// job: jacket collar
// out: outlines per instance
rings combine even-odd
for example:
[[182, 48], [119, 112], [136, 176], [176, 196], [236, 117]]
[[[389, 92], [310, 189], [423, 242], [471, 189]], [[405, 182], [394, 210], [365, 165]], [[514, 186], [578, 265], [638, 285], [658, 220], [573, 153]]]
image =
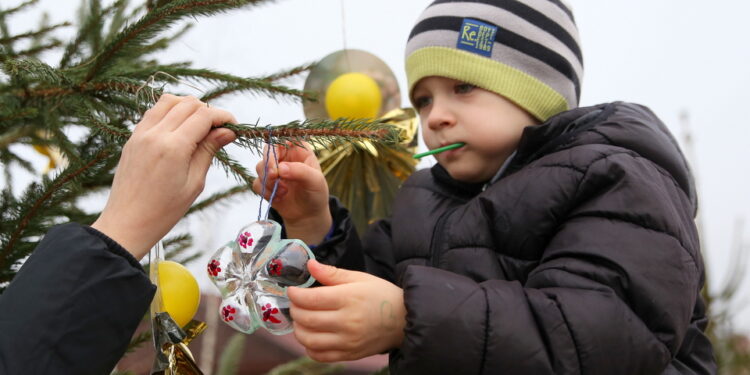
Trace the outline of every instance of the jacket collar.
[[581, 133], [590, 129], [600, 122], [599, 119], [608, 116], [615, 108], [604, 104], [599, 106], [580, 108], [564, 112], [551, 118], [545, 123], [525, 128], [514, 158], [501, 177], [511, 174], [522, 168], [533, 161], [545, 155], [565, 147]]
[[450, 194], [466, 199], [473, 197], [482, 192], [484, 186], [487, 182], [471, 183], [463, 182], [453, 179], [442, 165], [436, 163], [431, 169], [431, 173], [434, 179], [445, 189], [447, 189]]

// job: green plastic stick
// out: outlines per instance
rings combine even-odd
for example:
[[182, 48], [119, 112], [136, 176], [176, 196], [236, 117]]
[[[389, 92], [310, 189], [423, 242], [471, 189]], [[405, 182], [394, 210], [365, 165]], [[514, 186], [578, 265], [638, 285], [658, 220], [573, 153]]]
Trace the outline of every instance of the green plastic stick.
[[456, 143], [454, 144], [453, 144], [442, 147], [425, 152], [417, 154], [416, 153], [412, 158], [419, 159], [426, 156], [435, 154], [454, 149], [462, 147], [466, 144], [462, 143]]

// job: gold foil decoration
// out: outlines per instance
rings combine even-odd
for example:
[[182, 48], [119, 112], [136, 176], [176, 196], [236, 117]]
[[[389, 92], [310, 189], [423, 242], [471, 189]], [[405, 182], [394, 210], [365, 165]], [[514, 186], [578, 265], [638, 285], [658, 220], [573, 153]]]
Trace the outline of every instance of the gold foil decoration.
[[394, 109], [382, 117], [401, 130], [401, 142], [395, 146], [376, 145], [368, 141], [358, 141], [341, 145], [331, 150], [318, 146], [316, 151], [320, 164], [329, 186], [330, 193], [338, 197], [349, 210], [358, 232], [363, 233], [368, 225], [372, 222], [390, 215], [390, 206], [401, 183], [414, 172], [417, 161], [412, 157], [417, 147], [418, 119], [413, 109]]
[[158, 286], [151, 307], [152, 335], [156, 354], [151, 372], [152, 375], [203, 375], [187, 345], [206, 328], [205, 323], [193, 320], [183, 328], [179, 327], [171, 317], [164, 309], [162, 298], [159, 286], [158, 269], [158, 263], [164, 259], [161, 241], [152, 249], [149, 255], [150, 262], [149, 275], [151, 282]]
[[347, 49], [334, 52], [326, 56], [311, 69], [304, 85], [304, 90], [317, 94], [318, 101], [307, 101], [303, 103], [303, 110], [307, 119], [324, 119], [329, 118], [325, 103], [327, 90], [334, 80], [345, 73], [362, 73], [373, 79], [377, 84], [380, 90], [382, 102], [377, 116], [381, 117], [390, 111], [400, 106], [401, 98], [397, 80], [394, 74], [387, 64], [376, 56], [366, 51], [354, 49]]
[[309, 73], [303, 89], [317, 94], [318, 100], [305, 102], [303, 108], [305, 115], [308, 119], [328, 119], [326, 107], [326, 93], [333, 80], [346, 73], [364, 73], [378, 84], [382, 98], [381, 108], [378, 116], [401, 129], [401, 142], [394, 146], [376, 145], [368, 141], [358, 141], [341, 145], [334, 148], [318, 146], [316, 152], [331, 193], [339, 198], [349, 210], [353, 221], [358, 231], [362, 234], [371, 222], [389, 216], [391, 204], [400, 185], [415, 169], [417, 162], [412, 156], [417, 146], [418, 119], [413, 109], [400, 109], [401, 97], [397, 79], [387, 64], [373, 54], [361, 50], [347, 49], [334, 52], [323, 58]]
[[[64, 169], [68, 164], [67, 158], [62, 153], [58, 147], [35, 143], [32, 146], [34, 150], [48, 159], [48, 163], [43, 172], [44, 175], [59, 167]], [[49, 139], [53, 136], [47, 131], [40, 130], [35, 133], [40, 139]]]

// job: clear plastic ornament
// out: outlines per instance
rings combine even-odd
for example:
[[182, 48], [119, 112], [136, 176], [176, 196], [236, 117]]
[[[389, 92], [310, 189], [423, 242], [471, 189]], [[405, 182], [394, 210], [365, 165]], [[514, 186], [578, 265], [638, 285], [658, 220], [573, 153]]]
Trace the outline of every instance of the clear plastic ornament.
[[307, 261], [314, 258], [312, 251], [300, 239], [281, 239], [281, 226], [273, 220], [259, 220], [242, 228], [234, 239], [218, 249], [208, 262], [207, 271], [210, 279], [219, 290], [222, 296], [219, 314], [224, 322], [238, 331], [249, 334], [261, 327], [276, 335], [286, 334], [293, 331], [292, 320], [289, 310], [290, 303], [286, 294], [286, 288], [290, 286], [301, 287], [308, 287], [315, 281], [307, 269]]

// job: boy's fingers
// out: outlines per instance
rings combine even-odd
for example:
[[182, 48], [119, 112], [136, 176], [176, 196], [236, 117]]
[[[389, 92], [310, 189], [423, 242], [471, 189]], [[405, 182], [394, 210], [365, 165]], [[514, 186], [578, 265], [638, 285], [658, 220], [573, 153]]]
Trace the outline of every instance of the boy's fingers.
[[319, 332], [335, 332], [341, 330], [341, 318], [335, 311], [323, 310], [324, 311], [308, 310], [295, 305], [294, 308], [290, 309], [291, 316], [293, 321], [307, 329]]
[[299, 183], [303, 187], [309, 190], [320, 190], [321, 187], [326, 184], [324, 176], [319, 172], [321, 171], [303, 162], [283, 162], [279, 164], [278, 173], [280, 178], [287, 181], [291, 181]]
[[332, 350], [319, 350], [307, 349], [306, 352], [308, 357], [318, 362], [323, 362], [325, 363], [342, 361], [350, 359], [344, 352]]
[[[256, 194], [260, 195], [264, 193], [263, 199], [269, 199], [270, 195], [273, 191], [274, 186], [277, 180], [277, 171], [269, 166], [268, 176], [264, 178], [265, 170], [264, 161], [261, 160], [256, 166], [257, 177], [253, 183], [253, 190]], [[279, 180], [279, 184], [277, 188], [277, 198], [281, 190], [285, 190], [285, 180]]]
[[335, 333], [327, 332], [321, 332], [302, 325], [295, 321], [294, 326], [295, 338], [306, 348], [310, 350], [321, 351], [336, 349], [339, 349], [341, 345], [341, 337]]
[[262, 178], [257, 176], [253, 182], [252, 188], [255, 193], [259, 195], [261, 194], [262, 190]]
[[281, 180], [276, 188], [276, 192], [274, 193], [274, 184], [267, 184], [265, 190], [265, 191], [260, 190], [257, 195], [263, 194], [262, 198], [269, 202], [272, 194], [274, 195], [273, 203], [275, 204], [281, 201], [281, 197], [286, 194], [287, 190], [284, 184], [283, 180]]
[[342, 297], [340, 291], [335, 288], [327, 287], [303, 288], [291, 287], [287, 289], [287, 294], [294, 307], [309, 310], [336, 310], [344, 306], [345, 302]]
[[277, 174], [277, 168], [275, 163], [268, 163], [267, 168], [268, 169], [266, 172], [266, 164], [267, 162], [265, 158], [265, 154], [264, 152], [263, 157], [256, 165], [256, 174], [262, 181], [264, 174], [268, 173], [266, 180], [271, 179], [275, 179]]

